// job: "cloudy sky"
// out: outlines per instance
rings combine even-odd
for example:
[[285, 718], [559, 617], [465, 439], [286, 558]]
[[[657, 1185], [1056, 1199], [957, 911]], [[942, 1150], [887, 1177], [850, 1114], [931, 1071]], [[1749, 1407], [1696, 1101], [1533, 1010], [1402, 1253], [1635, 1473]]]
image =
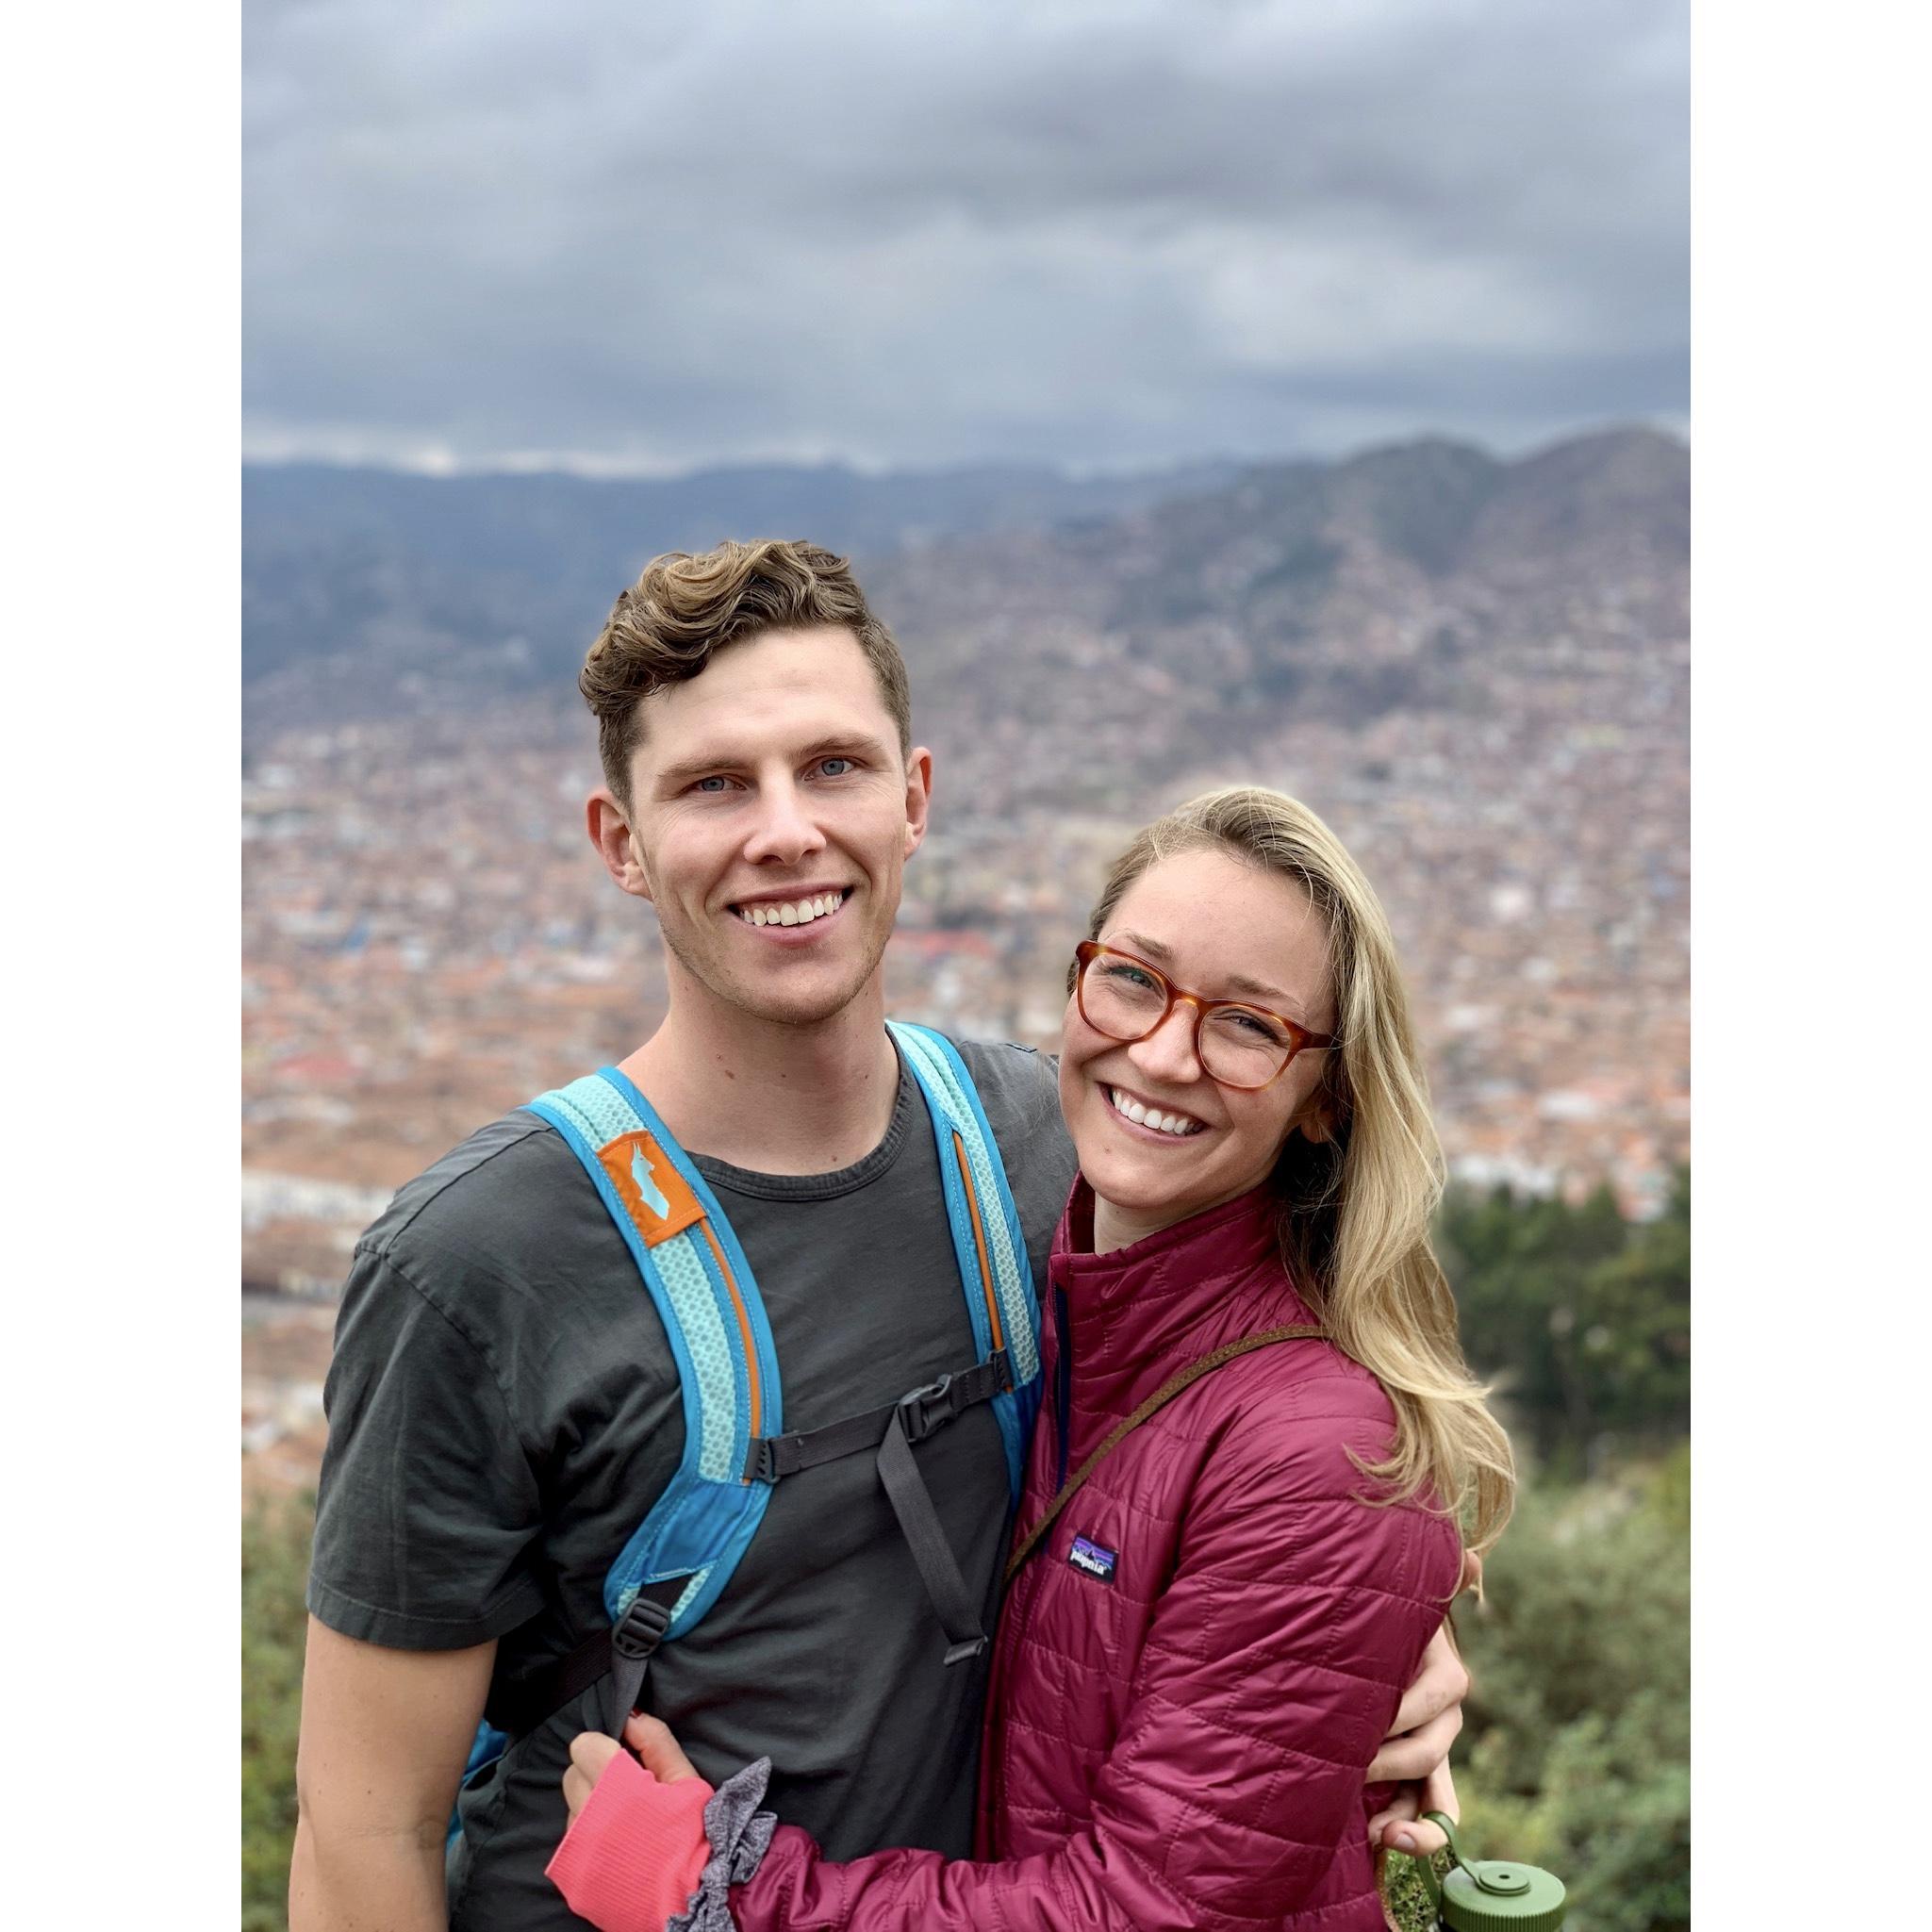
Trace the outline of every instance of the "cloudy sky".
[[1683, 424], [1688, 407], [1687, 0], [245, 0], [245, 397], [246, 452], [449, 467], [551, 464], [651, 472], [763, 458], [917, 467], [1005, 458], [1120, 469], [1208, 455], [1325, 454], [1425, 430], [1469, 436], [1505, 453], [1611, 420]]

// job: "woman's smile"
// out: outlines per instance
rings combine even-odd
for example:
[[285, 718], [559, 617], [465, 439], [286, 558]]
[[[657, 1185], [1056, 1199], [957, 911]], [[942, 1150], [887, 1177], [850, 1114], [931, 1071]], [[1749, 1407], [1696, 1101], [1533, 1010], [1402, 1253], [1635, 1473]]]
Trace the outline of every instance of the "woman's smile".
[[1206, 1131], [1206, 1123], [1178, 1108], [1151, 1101], [1143, 1095], [1119, 1086], [1102, 1083], [1100, 1090], [1125, 1127], [1137, 1130], [1141, 1137], [1151, 1137], [1156, 1141], [1176, 1141], [1194, 1137]]

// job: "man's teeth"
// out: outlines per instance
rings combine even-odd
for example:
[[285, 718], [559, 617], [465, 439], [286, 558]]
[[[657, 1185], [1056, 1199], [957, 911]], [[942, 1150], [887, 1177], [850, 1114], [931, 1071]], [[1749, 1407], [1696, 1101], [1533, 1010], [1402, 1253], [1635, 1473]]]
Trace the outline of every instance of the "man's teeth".
[[778, 904], [774, 903], [741, 907], [738, 915], [745, 922], [757, 926], [775, 924], [789, 926], [806, 923], [837, 910], [844, 900], [844, 893], [838, 892], [801, 900], [793, 903]]
[[1111, 1104], [1131, 1121], [1178, 1137], [1183, 1137], [1202, 1131], [1205, 1124], [1183, 1115], [1165, 1113], [1147, 1108], [1137, 1101], [1115, 1089], [1108, 1090]]

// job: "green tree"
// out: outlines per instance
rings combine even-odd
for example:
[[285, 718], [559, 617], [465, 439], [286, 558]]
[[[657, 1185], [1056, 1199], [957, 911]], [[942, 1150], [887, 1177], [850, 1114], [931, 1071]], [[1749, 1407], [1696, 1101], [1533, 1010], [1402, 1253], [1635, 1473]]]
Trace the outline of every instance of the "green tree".
[[1633, 1227], [1622, 1251], [1597, 1263], [1587, 1276], [1582, 1298], [1587, 1325], [1583, 1340], [1598, 1421], [1609, 1431], [1638, 1436], [1688, 1430], [1690, 1412], [1690, 1189], [1688, 1168], [1679, 1170], [1667, 1209], [1657, 1221]]
[[1689, 1178], [1682, 1169], [1662, 1217], [1651, 1223], [1626, 1223], [1607, 1188], [1574, 1206], [1557, 1198], [1520, 1198], [1504, 1188], [1482, 1197], [1457, 1190], [1445, 1200], [1437, 1243], [1458, 1300], [1465, 1352], [1482, 1373], [1495, 1378], [1509, 1421], [1550, 1475], [1574, 1480], [1603, 1473], [1615, 1454], [1657, 1449], [1687, 1427], [1689, 1395]]

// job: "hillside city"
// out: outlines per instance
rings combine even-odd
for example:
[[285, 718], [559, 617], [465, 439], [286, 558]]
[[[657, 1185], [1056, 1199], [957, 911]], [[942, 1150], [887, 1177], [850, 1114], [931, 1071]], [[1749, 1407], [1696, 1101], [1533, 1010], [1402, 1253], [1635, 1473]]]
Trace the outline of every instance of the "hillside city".
[[[911, 866], [886, 973], [891, 1010], [961, 1034], [1055, 1044], [1069, 958], [1108, 861], [1145, 819], [1213, 784], [1264, 782], [1305, 799], [1337, 830], [1383, 897], [1402, 951], [1453, 1179], [1578, 1197], [1606, 1182], [1628, 1214], [1656, 1213], [1689, 1146], [1687, 601], [1680, 561], [1626, 546], [1608, 568], [1519, 570], [1516, 583], [1431, 585], [1336, 524], [1339, 559], [1325, 595], [1336, 674], [1378, 658], [1402, 673], [1378, 702], [1324, 699], [1321, 644], [1305, 653], [1311, 678], [1280, 702], [1234, 690], [1263, 652], [1235, 622], [1192, 616], [1150, 632], [1050, 592], [1074, 576], [1027, 538], [992, 538], [878, 572], [915, 677], [915, 733], [936, 751], [933, 831]], [[598, 778], [592, 724], [563, 678], [557, 687], [256, 734], [244, 775], [243, 1423], [250, 1479], [288, 1487], [314, 1479], [333, 1297], [355, 1238], [401, 1182], [505, 1108], [629, 1051], [662, 1016], [665, 981], [651, 910], [611, 886], [583, 832], [583, 799]], [[1203, 696], [1200, 666], [1214, 648], [1225, 661]], [[944, 566], [971, 585], [946, 606]], [[921, 603], [914, 564], [942, 589]]]

